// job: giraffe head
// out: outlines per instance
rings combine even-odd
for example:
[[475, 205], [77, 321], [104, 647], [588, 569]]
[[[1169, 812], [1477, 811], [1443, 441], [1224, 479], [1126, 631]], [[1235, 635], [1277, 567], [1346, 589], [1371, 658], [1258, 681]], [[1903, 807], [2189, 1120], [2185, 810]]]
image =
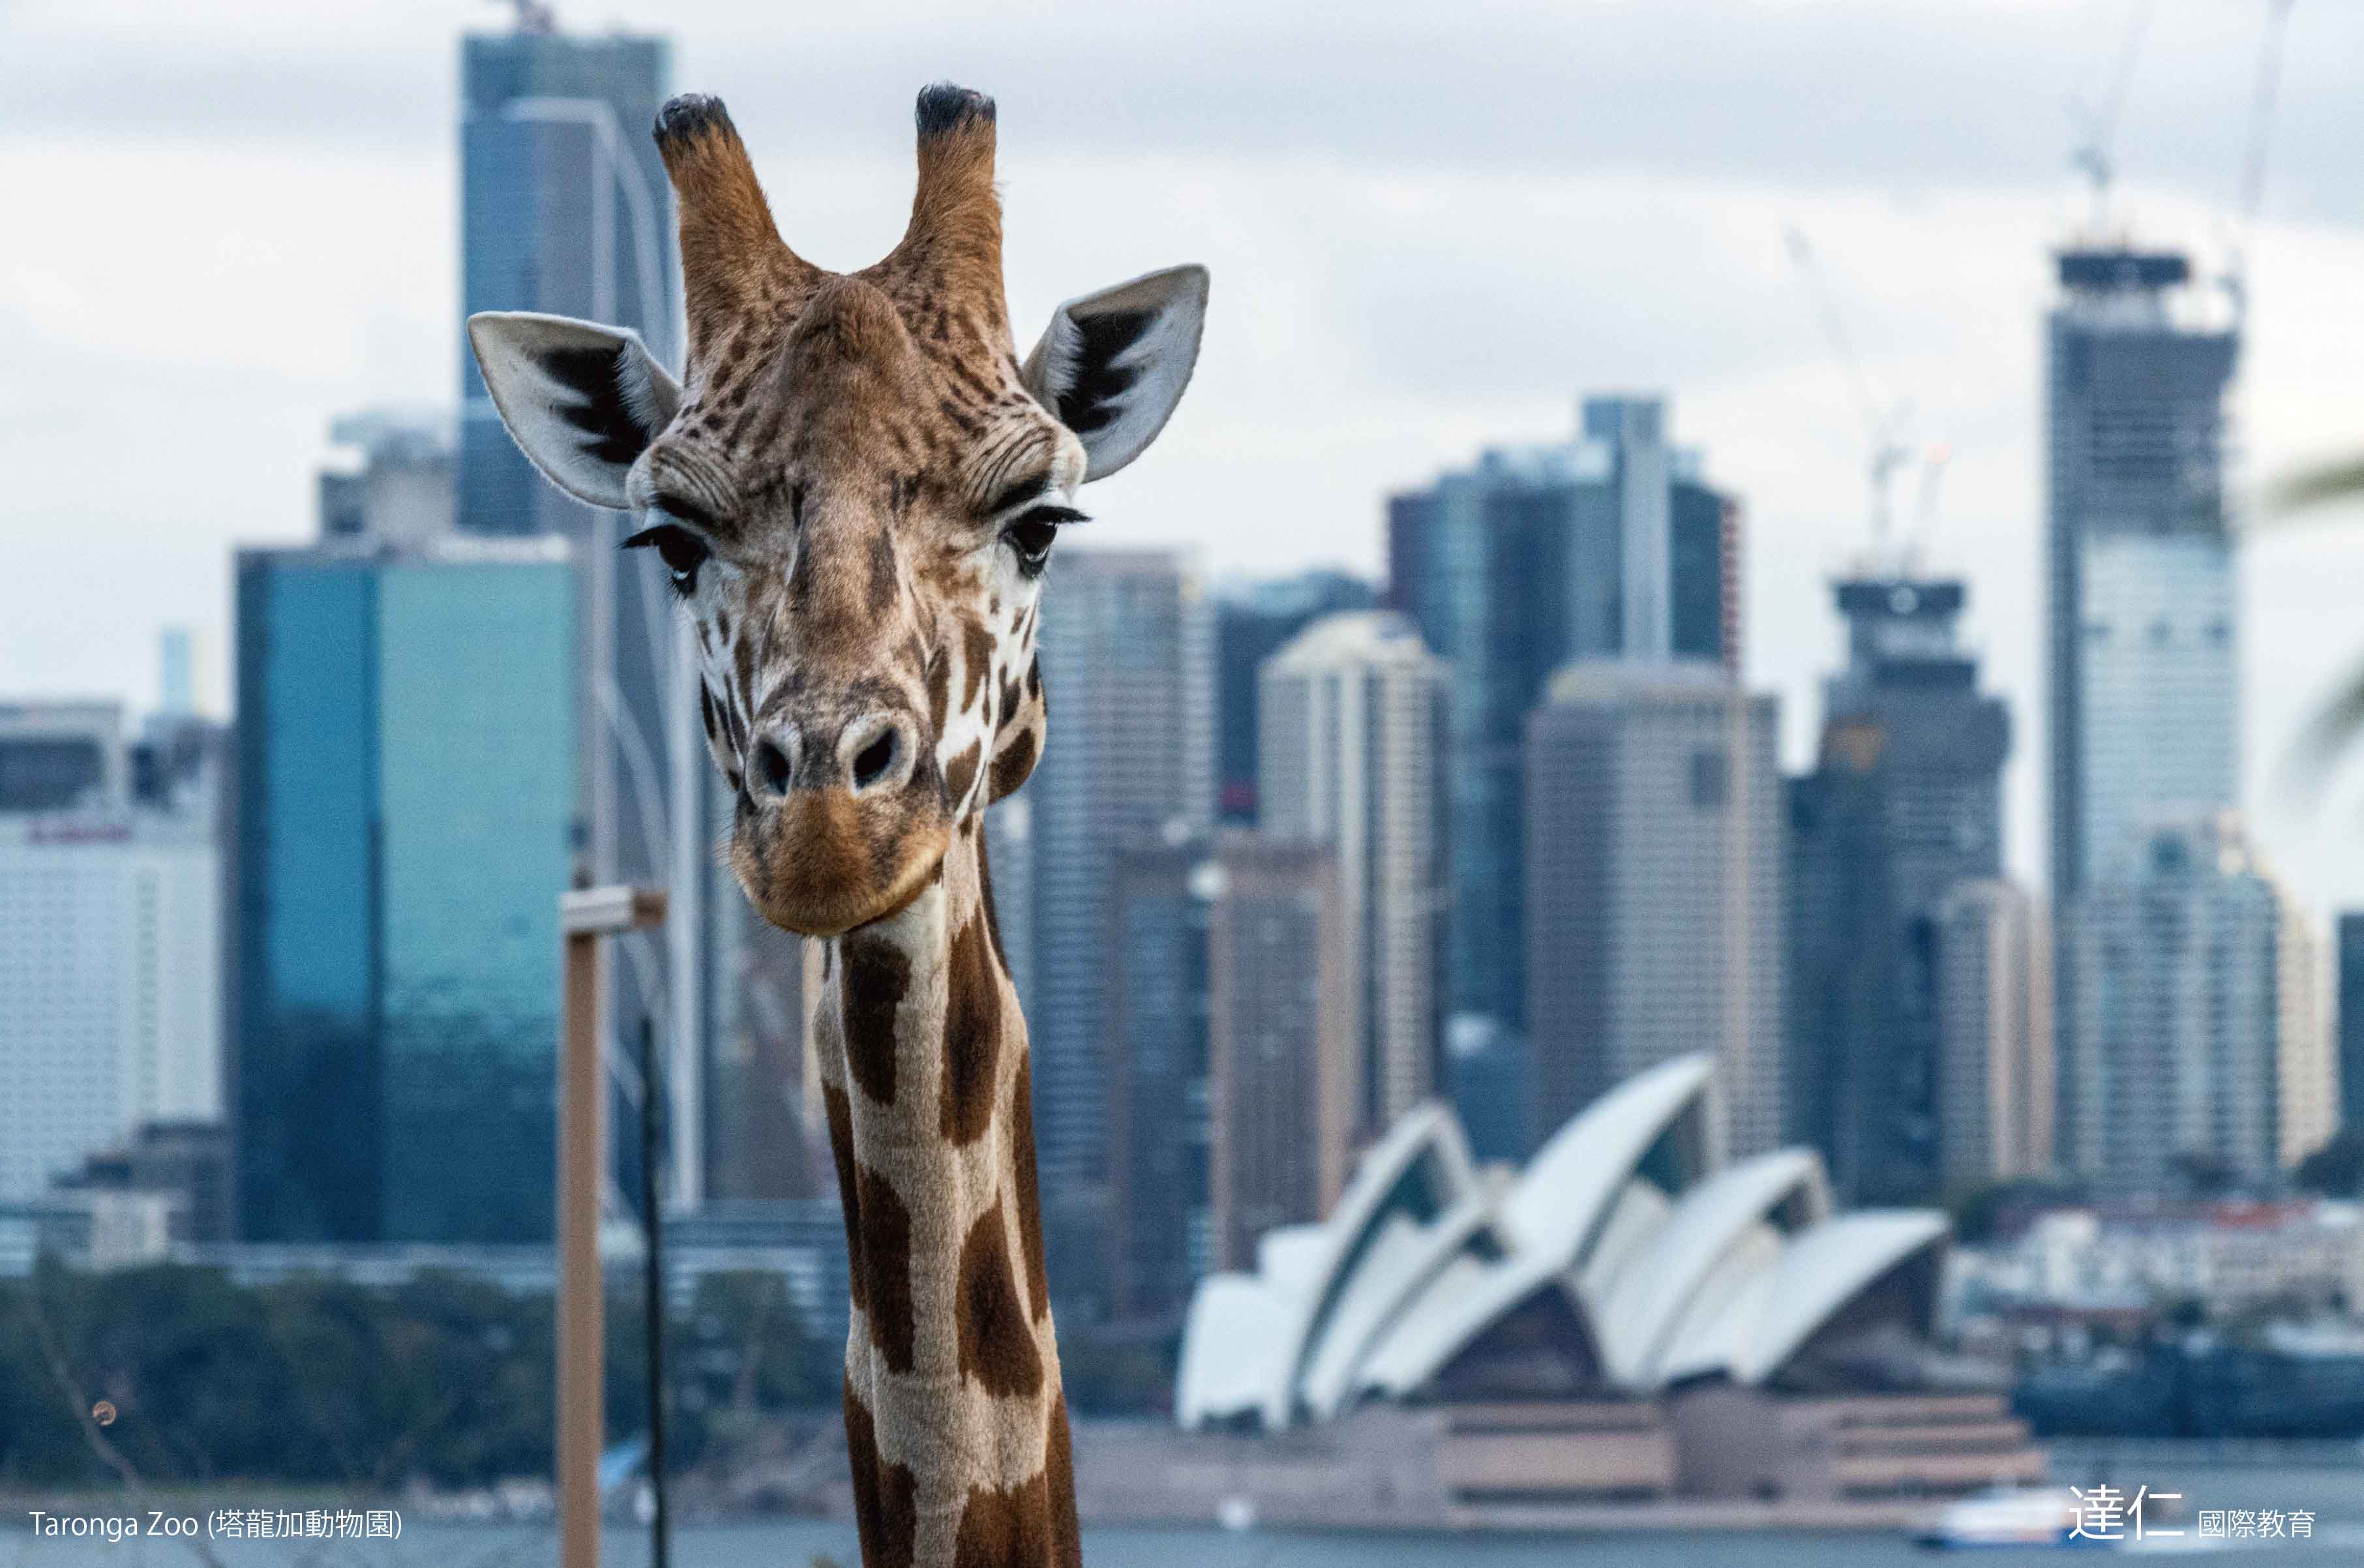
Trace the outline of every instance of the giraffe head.
[[781, 240], [742, 143], [719, 100], [685, 95], [661, 110], [654, 132], [677, 199], [687, 338], [686, 377], [677, 384], [629, 330], [533, 314], [479, 314], [468, 328], [489, 391], [515, 440], [548, 479], [583, 502], [638, 513], [645, 525], [628, 539], [657, 556], [695, 629], [708, 747], [737, 798], [728, 855], [751, 900], [774, 923], [806, 934], [834, 935], [899, 908], [931, 877], [955, 832], [1027, 778], [1044, 741], [1045, 705], [1034, 651], [1039, 595], [1058, 529], [1078, 519], [1076, 490], [1138, 456], [1170, 417], [1195, 364], [1208, 286], [1203, 268], [1163, 272], [1063, 305], [1023, 362], [1016, 354], [1003, 295], [992, 100], [941, 84], [918, 97], [918, 189], [907, 234], [885, 260], [855, 273], [827, 273]]

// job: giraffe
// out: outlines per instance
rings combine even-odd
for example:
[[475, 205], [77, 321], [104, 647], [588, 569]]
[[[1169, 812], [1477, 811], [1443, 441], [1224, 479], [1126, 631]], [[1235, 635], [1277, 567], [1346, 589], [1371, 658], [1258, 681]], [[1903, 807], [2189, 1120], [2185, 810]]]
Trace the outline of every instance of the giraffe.
[[514, 439], [548, 480], [585, 503], [639, 514], [645, 525], [624, 542], [657, 555], [694, 632], [708, 750], [736, 798], [726, 857], [748, 898], [767, 920], [820, 942], [822, 983], [814, 1018], [819, 1073], [853, 1265], [843, 1404], [857, 1525], [866, 1568], [1079, 1563], [1069, 1431], [1043, 1262], [1026, 1030], [1001, 950], [981, 826], [983, 808], [1020, 787], [1042, 752], [1048, 710], [1035, 651], [1040, 595], [1058, 532], [1083, 520], [1076, 490], [1128, 464], [1161, 431], [1197, 361], [1209, 279], [1196, 265], [1153, 273], [1061, 306], [1028, 358], [1018, 360], [1004, 301], [993, 101], [942, 83], [918, 95], [918, 186], [906, 234], [878, 264], [842, 275], [813, 267], [782, 241], [740, 136], [718, 99], [688, 94], [665, 104], [653, 128], [678, 207], [687, 354], [678, 383], [629, 330], [531, 313], [479, 314], [468, 329], [488, 390]]

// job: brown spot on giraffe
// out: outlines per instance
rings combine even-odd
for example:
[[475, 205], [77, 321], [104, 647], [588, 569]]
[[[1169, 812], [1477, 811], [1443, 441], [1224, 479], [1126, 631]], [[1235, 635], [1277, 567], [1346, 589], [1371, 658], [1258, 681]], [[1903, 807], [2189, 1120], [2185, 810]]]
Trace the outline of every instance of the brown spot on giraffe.
[[1071, 1436], [1066, 1403], [1062, 1390], [1053, 1400], [1046, 1445], [1045, 1487], [1052, 1514], [1051, 1533], [1054, 1548], [1050, 1562], [1052, 1568], [1081, 1568], [1080, 1536], [1073, 1475]]
[[954, 1300], [959, 1371], [992, 1396], [1031, 1397], [1040, 1389], [1044, 1371], [1011, 1270], [1009, 1240], [1002, 1202], [998, 1199], [971, 1227], [962, 1249]]
[[843, 1042], [849, 1073], [867, 1095], [882, 1105], [892, 1105], [897, 1094], [897, 1073], [895, 1020], [910, 979], [909, 957], [890, 942], [857, 932], [844, 939], [846, 973], [842, 987]]
[[1014, 1568], [1057, 1562], [1047, 1476], [1041, 1473], [1011, 1488], [971, 1487], [962, 1513], [952, 1556], [953, 1568]]
[[953, 944], [948, 965], [940, 1125], [942, 1136], [954, 1147], [971, 1143], [984, 1135], [992, 1119], [1001, 1031], [1000, 972], [992, 959], [981, 913], [964, 923]]
[[849, 1374], [842, 1384], [842, 1400], [858, 1536], [865, 1568], [911, 1568], [915, 1559], [918, 1529], [917, 1479], [909, 1466], [882, 1460], [872, 1413], [860, 1397]]
[[863, 1295], [871, 1340], [888, 1372], [908, 1373], [912, 1369], [916, 1327], [912, 1297], [911, 1217], [902, 1198], [891, 1183], [857, 1159], [856, 1167], [860, 1193], [859, 1219], [862, 1230]]
[[955, 807], [965, 803], [981, 764], [983, 741], [979, 740], [972, 742], [947, 768], [944, 774], [946, 794]]
[[942, 732], [949, 704], [949, 660], [940, 650], [927, 665], [926, 686], [931, 725], [939, 734]]
[[1015, 792], [1031, 774], [1037, 758], [1037, 747], [1034, 734], [1031, 729], [1020, 731], [995, 758], [992, 767], [992, 796], [997, 801]]
[[976, 705], [979, 690], [988, 677], [996, 650], [995, 639], [980, 619], [971, 617], [963, 619], [964, 658], [963, 693], [960, 705], [965, 713]]

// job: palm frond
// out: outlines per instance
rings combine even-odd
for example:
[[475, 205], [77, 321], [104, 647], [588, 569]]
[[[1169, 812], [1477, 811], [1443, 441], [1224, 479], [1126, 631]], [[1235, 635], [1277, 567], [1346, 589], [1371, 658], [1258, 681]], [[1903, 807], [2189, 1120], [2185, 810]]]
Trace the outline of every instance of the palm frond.
[[2364, 499], [2364, 456], [2356, 456], [2301, 473], [2279, 483], [2268, 493], [2267, 505], [2254, 522], [2271, 523], [2288, 520], [2292, 515], [2338, 503]]
[[2346, 674], [2338, 689], [2314, 711], [2290, 743], [2281, 771], [2285, 786], [2305, 800], [2318, 797], [2328, 778], [2364, 729], [2364, 668]]

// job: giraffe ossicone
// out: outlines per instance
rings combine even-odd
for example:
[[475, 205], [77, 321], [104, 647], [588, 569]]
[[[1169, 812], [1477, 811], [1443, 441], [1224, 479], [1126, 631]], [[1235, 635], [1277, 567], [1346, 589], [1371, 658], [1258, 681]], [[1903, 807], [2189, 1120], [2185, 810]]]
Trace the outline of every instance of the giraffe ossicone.
[[719, 101], [693, 94], [668, 102], [653, 128], [677, 204], [687, 351], [678, 380], [627, 329], [528, 313], [478, 315], [468, 328], [490, 395], [521, 450], [553, 484], [590, 505], [635, 512], [696, 635], [704, 733], [737, 802], [726, 853], [751, 902], [772, 922], [822, 941], [824, 980], [815, 1016], [820, 1084], [848, 1231], [853, 1305], [843, 1400], [857, 1518], [867, 1568], [1079, 1562], [1069, 1435], [1044, 1270], [1026, 1031], [1000, 947], [980, 821], [985, 807], [1024, 784], [1045, 743], [1046, 696], [1034, 651], [1045, 569], [1082, 484], [1122, 468], [1159, 434], [1190, 378], [1203, 324], [1209, 279], [1195, 265], [1156, 272], [1061, 306], [1031, 354], [1018, 358], [1004, 301], [992, 100], [943, 83], [918, 96], [918, 189], [906, 235], [878, 264], [841, 275], [811, 266], [782, 240], [741, 139]]

